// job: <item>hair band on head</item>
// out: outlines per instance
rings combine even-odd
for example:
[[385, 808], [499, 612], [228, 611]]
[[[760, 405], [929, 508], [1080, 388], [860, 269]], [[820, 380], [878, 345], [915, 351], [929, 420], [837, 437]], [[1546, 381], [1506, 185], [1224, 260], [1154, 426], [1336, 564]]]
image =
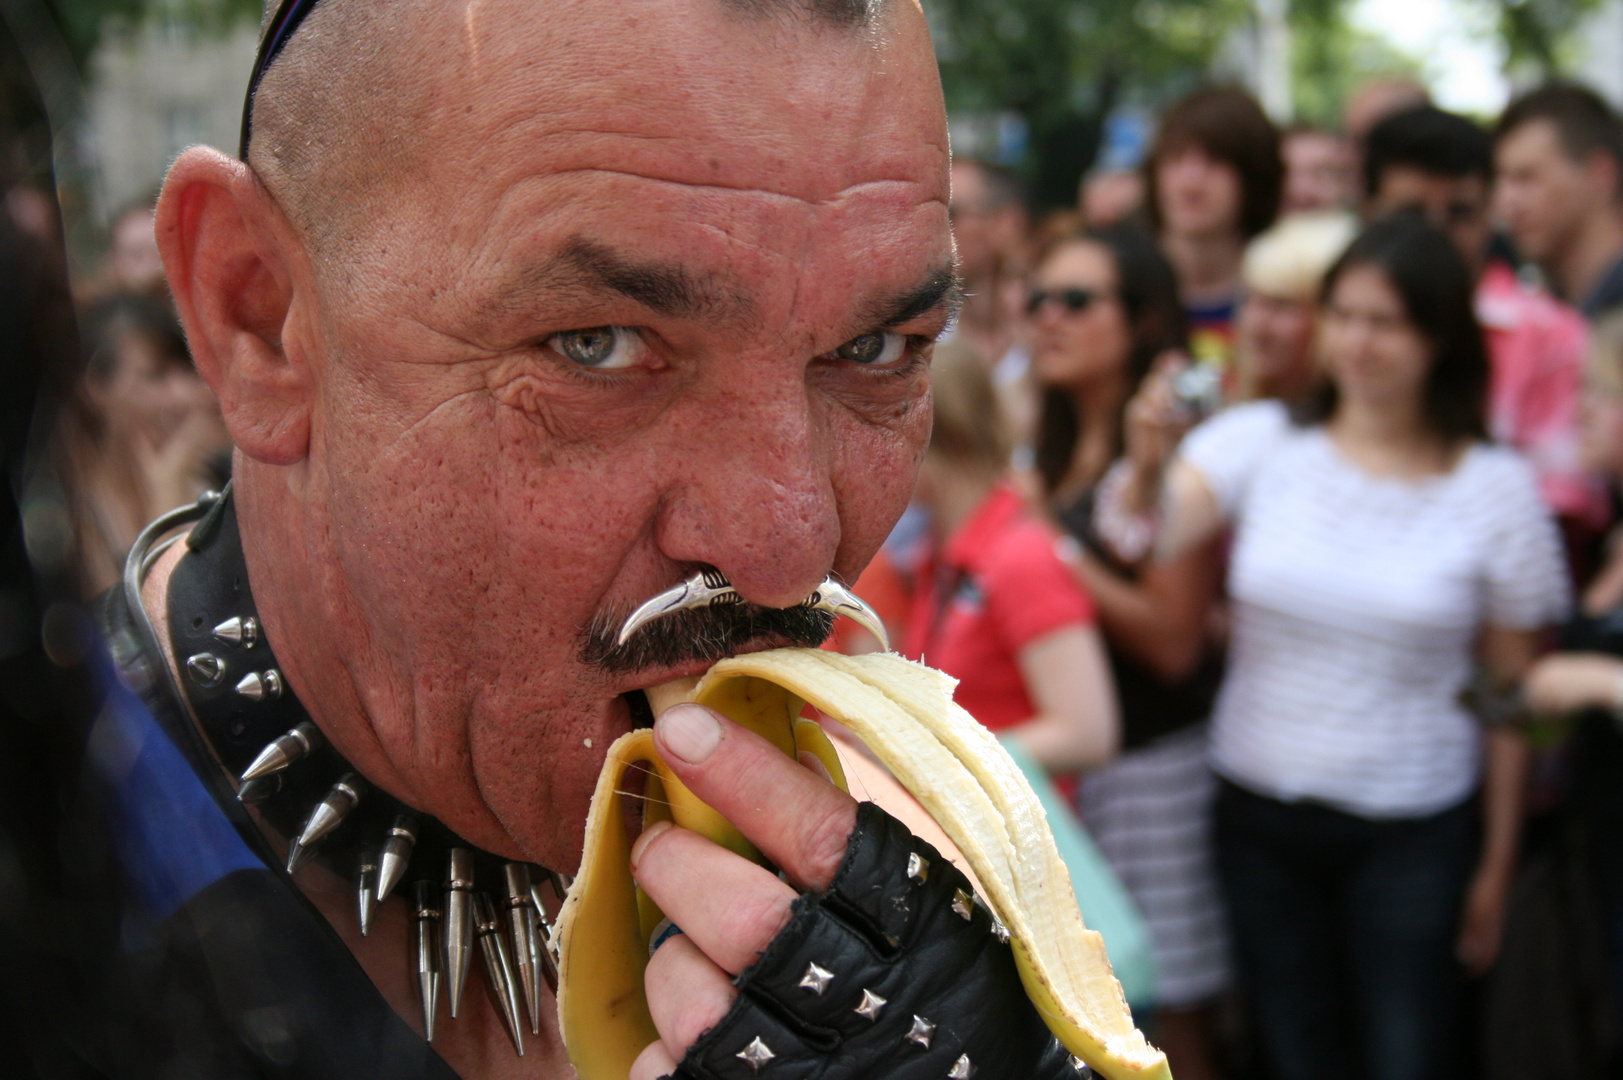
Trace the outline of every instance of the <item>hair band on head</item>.
[[246, 163], [251, 135], [251, 116], [256, 93], [264, 74], [319, 0], [282, 0], [260, 44], [246, 93], [242, 119], [239, 157]]

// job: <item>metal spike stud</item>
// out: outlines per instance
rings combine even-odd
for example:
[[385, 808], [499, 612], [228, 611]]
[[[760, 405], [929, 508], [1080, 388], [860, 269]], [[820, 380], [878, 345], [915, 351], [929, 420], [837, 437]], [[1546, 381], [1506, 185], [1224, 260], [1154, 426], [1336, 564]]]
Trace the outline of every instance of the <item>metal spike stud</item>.
[[742, 1050], [735, 1055], [751, 1067], [752, 1071], [758, 1073], [762, 1067], [777, 1056], [758, 1035]]
[[1091, 1080], [1094, 1074], [1090, 1067], [1079, 1057], [1072, 1055], [1070, 1058], [1070, 1064], [1079, 1077], [1085, 1080]]
[[300, 847], [309, 848], [336, 829], [362, 799], [366, 790], [365, 784], [355, 772], [344, 773], [313, 811], [297, 841]]
[[574, 877], [554, 871], [548, 871], [548, 876], [560, 903], [566, 900], [573, 883]]
[[255, 702], [278, 699], [282, 694], [284, 685], [280, 672], [273, 667], [262, 672], [251, 672], [245, 675], [235, 685], [235, 689], [238, 694]]
[[313, 723], [306, 721], [299, 724], [264, 747], [256, 758], [241, 775], [241, 781], [246, 782], [278, 772], [311, 753], [323, 744], [323, 737]]
[[363, 936], [367, 936], [376, 911], [376, 882], [378, 870], [378, 861], [376, 852], [369, 850], [360, 853], [358, 867], [358, 889], [357, 898], [360, 929]]
[[289, 846], [286, 863], [286, 872], [290, 875], [297, 873], [309, 860], [313, 853], [302, 845], [296, 838]]
[[188, 675], [195, 684], [206, 689], [218, 686], [223, 680], [225, 673], [225, 664], [213, 654], [204, 652], [187, 657], [186, 666]]
[[475, 893], [474, 897], [475, 927], [484, 961], [488, 985], [518, 1055], [522, 1057], [524, 1052], [520, 998], [522, 992], [495, 907], [486, 893]]
[[904, 1040], [914, 1043], [922, 1048], [928, 1049], [931, 1044], [936, 1025], [927, 1019], [915, 1014], [912, 1019], [912, 1024], [909, 1030], [904, 1036]]
[[907, 869], [907, 876], [916, 883], [922, 884], [927, 880], [929, 871], [929, 861], [915, 852], [909, 854]]
[[998, 916], [994, 914], [991, 919], [991, 931], [1000, 943], [1007, 944], [1011, 937], [1011, 932]]
[[458, 1015], [474, 948], [474, 924], [472, 907], [473, 871], [473, 852], [465, 848], [454, 848], [450, 850], [444, 890], [444, 941], [449, 994], [450, 1015], [453, 1019]]
[[865, 988], [862, 993], [862, 1000], [853, 1011], [858, 1015], [872, 1022], [876, 1022], [881, 1012], [887, 1003], [886, 999]]
[[252, 649], [259, 639], [260, 629], [257, 619], [252, 616], [240, 617], [235, 616], [220, 623], [213, 628], [213, 636], [222, 643]]
[[379, 903], [386, 899], [403, 877], [409, 865], [417, 837], [417, 821], [408, 815], [396, 815], [380, 852], [376, 895]]
[[972, 920], [973, 916], [974, 899], [972, 895], [963, 889], [955, 889], [951, 910], [967, 921]]
[[977, 1071], [967, 1054], [961, 1054], [947, 1073], [948, 1080], [969, 1080]]
[[558, 950], [555, 930], [542, 901], [539, 885], [532, 876], [531, 897], [535, 909], [537, 934], [535, 940], [538, 968], [551, 991], [556, 994], [558, 987]]
[[797, 986], [819, 996], [822, 994], [834, 977], [834, 973], [811, 961]]
[[238, 800], [245, 805], [255, 805], [263, 802], [280, 792], [285, 778], [280, 772], [265, 776], [261, 776], [243, 783], [238, 790]]
[[507, 927], [511, 942], [511, 950], [518, 972], [531, 1033], [538, 1036], [540, 1028], [540, 976], [536, 938], [539, 932], [531, 897], [531, 880], [528, 866], [521, 863], [508, 863], [504, 866], [505, 902]]
[[419, 880], [414, 886], [414, 917], [419, 988], [424, 1017], [425, 1033], [429, 1042], [433, 1040], [443, 967], [440, 934], [442, 914], [437, 902], [438, 898], [432, 882]]

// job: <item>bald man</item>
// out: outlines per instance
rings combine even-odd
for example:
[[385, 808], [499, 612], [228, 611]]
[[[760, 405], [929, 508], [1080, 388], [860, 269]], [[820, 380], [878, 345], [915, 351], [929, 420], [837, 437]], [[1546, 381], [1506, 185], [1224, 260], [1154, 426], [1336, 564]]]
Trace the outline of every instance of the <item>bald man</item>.
[[[156, 219], [164, 263], [199, 369], [219, 396], [236, 448], [232, 489], [149, 530], [107, 615], [123, 667], [153, 713], [138, 765], [120, 775], [135, 862], [167, 989], [150, 1003], [164, 1064], [186, 1075], [569, 1077], [551, 997], [515, 937], [485, 972], [458, 913], [553, 910], [580, 858], [588, 801], [610, 742], [653, 717], [641, 691], [738, 651], [821, 641], [830, 620], [803, 603], [829, 575], [854, 581], [907, 503], [929, 428], [928, 360], [956, 300], [943, 104], [924, 18], [913, 0], [289, 0], [268, 21], [238, 158], [201, 146], [181, 154], [166, 179]], [[952, 866], [908, 894], [908, 832], [705, 708], [679, 705], [654, 724], [661, 754], [696, 793], [737, 823], [784, 873], [773, 875], [681, 829], [649, 830], [632, 852], [634, 875], [675, 924], [653, 942], [646, 988], [659, 1039], [637, 1051], [631, 1077], [1017, 1077], [1075, 1075], [1020, 989], [1008, 949], [977, 919], [952, 914]], [[744, 603], [684, 612], [619, 642], [626, 613], [700, 570], [727, 581]], [[809, 927], [835, 943], [788, 971], [783, 934]], [[902, 894], [918, 896], [901, 936], [880, 930]], [[857, 990], [884, 976], [895, 989], [874, 1003]]]

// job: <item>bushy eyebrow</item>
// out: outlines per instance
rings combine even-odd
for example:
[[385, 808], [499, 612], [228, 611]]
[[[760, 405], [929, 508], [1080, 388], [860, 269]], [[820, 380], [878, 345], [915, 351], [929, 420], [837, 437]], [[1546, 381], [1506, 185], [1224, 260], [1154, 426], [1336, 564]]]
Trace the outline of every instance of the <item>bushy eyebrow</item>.
[[918, 284], [902, 293], [891, 296], [871, 306], [867, 312], [869, 324], [876, 327], [885, 328], [902, 325], [945, 305], [949, 317], [956, 315], [962, 303], [963, 291], [962, 280], [952, 265], [948, 264], [935, 268]]
[[[505, 310], [529, 306], [537, 295], [580, 297], [595, 293], [616, 293], [662, 315], [738, 326], [750, 322], [757, 313], [751, 297], [723, 286], [713, 278], [697, 277], [678, 262], [634, 258], [583, 237], [574, 237], [555, 255], [501, 289], [496, 307]], [[908, 323], [944, 305], [952, 316], [962, 303], [962, 282], [950, 263], [931, 270], [917, 285], [867, 304], [862, 313], [862, 328], [887, 328]]]
[[631, 257], [582, 237], [574, 237], [555, 255], [521, 273], [497, 292], [491, 308], [499, 313], [533, 308], [538, 297], [580, 300], [607, 293], [618, 294], [667, 317], [735, 323], [747, 320], [754, 310], [750, 298], [719, 286], [715, 281], [696, 277], [680, 263]]

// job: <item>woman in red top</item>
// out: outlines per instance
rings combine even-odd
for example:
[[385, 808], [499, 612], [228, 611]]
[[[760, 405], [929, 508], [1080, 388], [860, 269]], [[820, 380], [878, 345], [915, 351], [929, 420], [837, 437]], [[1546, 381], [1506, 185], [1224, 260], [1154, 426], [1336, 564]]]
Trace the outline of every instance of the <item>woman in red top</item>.
[[1114, 754], [1120, 738], [1113, 682], [1090, 600], [1055, 551], [1056, 532], [1029, 512], [1025, 501], [1006, 479], [1008, 452], [991, 383], [984, 365], [967, 347], [957, 343], [937, 348], [934, 370], [934, 427], [915, 496], [932, 514], [936, 550], [918, 580], [903, 652], [959, 679], [955, 700], [990, 729], [1017, 740], [1023, 750], [1052, 773], [1064, 776], [1101, 765]]

